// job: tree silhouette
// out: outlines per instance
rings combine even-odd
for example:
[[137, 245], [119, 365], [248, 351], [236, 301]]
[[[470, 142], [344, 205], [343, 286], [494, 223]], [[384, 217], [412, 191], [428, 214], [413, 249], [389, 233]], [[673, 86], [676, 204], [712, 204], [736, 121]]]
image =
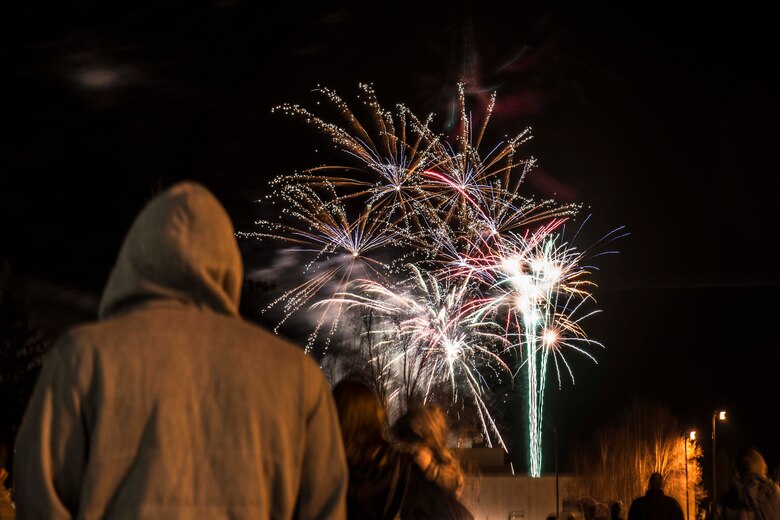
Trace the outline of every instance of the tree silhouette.
[[695, 514], [697, 504], [704, 496], [701, 471], [702, 448], [694, 441], [687, 439], [670, 411], [663, 406], [635, 400], [615, 423], [597, 432], [591, 444], [580, 449], [575, 455], [576, 472], [588, 490], [589, 495], [605, 501], [620, 500], [627, 507], [633, 499], [645, 493], [649, 476], [655, 472], [660, 473], [666, 482], [664, 490], [666, 494], [675, 497], [686, 512], [686, 461], [687, 469], [688, 496], [691, 516]]

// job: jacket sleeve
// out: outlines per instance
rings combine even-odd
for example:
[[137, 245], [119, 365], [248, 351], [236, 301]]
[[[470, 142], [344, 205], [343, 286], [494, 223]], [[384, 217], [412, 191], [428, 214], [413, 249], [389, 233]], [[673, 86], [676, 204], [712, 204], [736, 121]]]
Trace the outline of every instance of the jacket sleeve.
[[21, 520], [29, 518], [68, 519], [77, 516], [87, 450], [87, 438], [81, 411], [81, 400], [73, 383], [73, 377], [56, 346], [46, 358], [28, 406], [17, 437], [15, 461], [15, 497], [17, 508], [17, 517]]
[[316, 394], [310, 398], [310, 406], [307, 416], [300, 484], [295, 517], [302, 519], [346, 519], [346, 496], [348, 477], [346, 461], [341, 433], [334, 402], [325, 379], [315, 366], [315, 377], [310, 378], [310, 390], [315, 390]]

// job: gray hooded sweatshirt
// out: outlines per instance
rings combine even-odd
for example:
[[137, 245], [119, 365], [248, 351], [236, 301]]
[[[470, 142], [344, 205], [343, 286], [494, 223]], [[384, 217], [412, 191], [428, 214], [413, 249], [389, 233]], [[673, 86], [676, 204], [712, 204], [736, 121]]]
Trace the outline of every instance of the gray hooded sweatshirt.
[[206, 519], [344, 518], [347, 472], [337, 417], [329, 388], [318, 366], [298, 348], [238, 317], [242, 265], [230, 219], [218, 201], [205, 188], [193, 183], [180, 183], [157, 197], [140, 213], [125, 240], [99, 306], [100, 321], [69, 330], [47, 356], [18, 436], [15, 469], [17, 517], [42, 519], [91, 518]]

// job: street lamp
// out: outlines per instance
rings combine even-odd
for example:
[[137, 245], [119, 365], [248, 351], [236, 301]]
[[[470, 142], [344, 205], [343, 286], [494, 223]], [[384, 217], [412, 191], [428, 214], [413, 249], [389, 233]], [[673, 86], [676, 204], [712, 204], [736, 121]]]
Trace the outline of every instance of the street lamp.
[[715, 508], [717, 501], [717, 484], [716, 459], [717, 455], [716, 450], [716, 417], [718, 421], [726, 421], [726, 410], [715, 410], [712, 415], [712, 464], [713, 470], [712, 474], [713, 482], [712, 498], [711, 507]]
[[556, 519], [558, 519], [560, 514], [559, 507], [559, 479], [558, 456], [558, 436], [557, 427], [554, 426], [553, 429], [554, 436], [555, 454], [555, 489], [556, 511]]
[[697, 431], [693, 430], [689, 432], [688, 440], [684, 438], [684, 449], [685, 471], [686, 495], [686, 519], [689, 520], [690, 516], [689, 481], [688, 472], [688, 464], [687, 447], [688, 441], [696, 441], [696, 432]]

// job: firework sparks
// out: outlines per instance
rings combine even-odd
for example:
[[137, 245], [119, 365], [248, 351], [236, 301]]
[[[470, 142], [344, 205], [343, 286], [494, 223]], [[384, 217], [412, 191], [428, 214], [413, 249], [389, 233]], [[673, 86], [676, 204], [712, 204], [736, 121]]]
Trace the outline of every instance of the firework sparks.
[[519, 193], [535, 160], [515, 158], [518, 148], [531, 137], [528, 129], [494, 147], [484, 157], [478, 151], [496, 99], [493, 95], [481, 124], [475, 126], [467, 115], [463, 85], [459, 86], [460, 130], [453, 144], [431, 130], [432, 115], [422, 120], [400, 104], [393, 112], [382, 109], [371, 86], [362, 84], [360, 97], [369, 117], [366, 125], [332, 89], [317, 89], [344, 119], [342, 125], [326, 121], [301, 106], [286, 104], [276, 108], [320, 130], [350, 165], [325, 165], [275, 179], [270, 200], [284, 208], [275, 220], [258, 221], [259, 231], [239, 235], [281, 242], [301, 257], [303, 282], [280, 295], [266, 307], [280, 306], [284, 313], [280, 325], [299, 312], [319, 312], [306, 350], [314, 349], [324, 329], [323, 352], [337, 332], [339, 320], [345, 312], [372, 316], [371, 334], [382, 355], [371, 357], [383, 379], [392, 380], [412, 365], [417, 375], [408, 381], [425, 400], [443, 395], [440, 389], [446, 386], [452, 402], [464, 399], [472, 403], [489, 444], [493, 438], [506, 449], [487, 400], [494, 377], [517, 378], [522, 370], [527, 383], [530, 475], [539, 476], [541, 469], [541, 426], [548, 363], [554, 367], [559, 387], [564, 373], [574, 382], [573, 369], [563, 354], [570, 350], [596, 361], [591, 350], [601, 344], [588, 338], [580, 323], [597, 311], [586, 311], [594, 285], [589, 279], [590, 269], [582, 264], [586, 254], [564, 239], [564, 223], [576, 215], [580, 207], [551, 200], [538, 201]]

